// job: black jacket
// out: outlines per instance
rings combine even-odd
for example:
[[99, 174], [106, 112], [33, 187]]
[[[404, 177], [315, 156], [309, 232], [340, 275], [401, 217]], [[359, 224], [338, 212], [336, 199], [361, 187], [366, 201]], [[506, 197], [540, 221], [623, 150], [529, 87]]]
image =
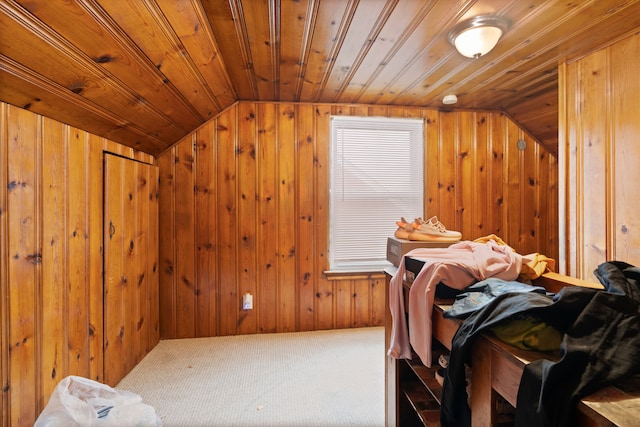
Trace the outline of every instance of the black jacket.
[[520, 315], [536, 317], [563, 332], [564, 338], [561, 347], [561, 359], [556, 362], [544, 359], [532, 362], [524, 368], [517, 399], [516, 426], [567, 426], [574, 422], [573, 413], [577, 400], [620, 379], [640, 372], [640, 269], [623, 262], [612, 261], [601, 264], [594, 273], [606, 290], [575, 287], [567, 287], [554, 296], [533, 293], [500, 295], [486, 306], [470, 316], [462, 323], [454, 337], [442, 394], [441, 426], [470, 426], [470, 412], [466, 401], [464, 363], [471, 364], [471, 344], [474, 335]]

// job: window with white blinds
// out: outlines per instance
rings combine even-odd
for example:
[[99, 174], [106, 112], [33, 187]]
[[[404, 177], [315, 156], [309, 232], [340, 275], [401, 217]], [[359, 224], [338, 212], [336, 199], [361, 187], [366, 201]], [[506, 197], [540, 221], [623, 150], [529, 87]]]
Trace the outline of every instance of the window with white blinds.
[[392, 236], [397, 227], [394, 223], [403, 216], [409, 220], [423, 216], [424, 189], [423, 120], [372, 117], [333, 116], [331, 120], [331, 140], [330, 237], [329, 257], [331, 270], [365, 271], [380, 270], [391, 264], [386, 261], [386, 248], [387, 238]]

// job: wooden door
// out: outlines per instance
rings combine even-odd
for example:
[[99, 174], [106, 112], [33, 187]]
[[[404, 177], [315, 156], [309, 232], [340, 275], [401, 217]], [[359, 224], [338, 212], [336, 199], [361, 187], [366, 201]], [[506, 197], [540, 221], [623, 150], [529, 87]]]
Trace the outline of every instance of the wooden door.
[[159, 342], [159, 285], [157, 268], [158, 262], [158, 167], [109, 154], [105, 154], [104, 177], [104, 374], [105, 383], [114, 386]]

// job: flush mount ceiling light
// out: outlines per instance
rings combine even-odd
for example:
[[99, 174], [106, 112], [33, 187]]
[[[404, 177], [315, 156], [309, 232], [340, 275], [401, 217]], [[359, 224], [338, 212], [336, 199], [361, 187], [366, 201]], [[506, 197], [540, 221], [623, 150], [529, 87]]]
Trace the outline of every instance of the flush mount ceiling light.
[[453, 94], [448, 94], [450, 95], [445, 95], [442, 102], [445, 104], [449, 105], [450, 104], [455, 104], [457, 101], [457, 96]]
[[460, 23], [449, 33], [448, 39], [463, 56], [471, 58], [478, 58], [484, 55], [493, 49], [501, 37], [509, 27], [509, 22], [505, 19], [500, 17], [481, 15]]

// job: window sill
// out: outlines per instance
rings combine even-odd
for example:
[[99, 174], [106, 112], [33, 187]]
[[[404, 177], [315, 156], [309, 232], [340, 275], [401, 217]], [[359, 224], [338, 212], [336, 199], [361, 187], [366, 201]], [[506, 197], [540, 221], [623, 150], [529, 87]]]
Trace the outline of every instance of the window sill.
[[323, 272], [327, 280], [344, 280], [367, 279], [381, 279], [385, 277], [384, 268], [378, 268], [374, 270], [327, 270]]

